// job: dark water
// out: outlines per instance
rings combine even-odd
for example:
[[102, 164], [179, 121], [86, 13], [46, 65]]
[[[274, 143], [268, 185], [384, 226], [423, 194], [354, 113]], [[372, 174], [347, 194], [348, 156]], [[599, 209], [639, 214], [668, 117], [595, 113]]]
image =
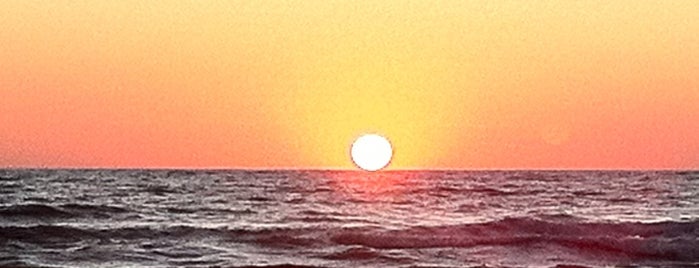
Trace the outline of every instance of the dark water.
[[0, 266], [101, 267], [237, 267], [244, 266], [283, 267], [307, 266], [312, 267], [530, 267], [622, 266], [699, 267], [699, 172], [537, 172], [531, 171], [483, 172], [413, 171], [374, 173], [331, 171], [168, 171], [106, 170], [0, 170]]

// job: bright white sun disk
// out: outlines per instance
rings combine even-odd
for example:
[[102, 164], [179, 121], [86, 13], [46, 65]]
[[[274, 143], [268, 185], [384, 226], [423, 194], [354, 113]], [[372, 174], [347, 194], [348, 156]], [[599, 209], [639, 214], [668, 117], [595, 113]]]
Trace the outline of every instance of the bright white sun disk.
[[393, 152], [390, 142], [385, 138], [379, 135], [373, 134], [368, 134], [360, 137], [352, 144], [351, 151], [351, 156], [354, 163], [360, 168], [369, 171], [377, 171], [387, 166], [391, 160]]

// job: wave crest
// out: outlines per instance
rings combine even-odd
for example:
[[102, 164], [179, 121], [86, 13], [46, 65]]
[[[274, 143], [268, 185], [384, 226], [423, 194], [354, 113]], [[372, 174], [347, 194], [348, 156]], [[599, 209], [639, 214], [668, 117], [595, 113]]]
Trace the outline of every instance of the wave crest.
[[23, 218], [40, 219], [63, 218], [92, 217], [105, 218], [109, 217], [113, 214], [126, 213], [130, 211], [121, 207], [102, 205], [79, 204], [69, 203], [70, 204], [57, 205], [55, 206], [39, 204], [27, 204], [13, 205], [0, 208], [0, 216], [10, 218]]
[[236, 243], [253, 243], [263, 247], [276, 248], [315, 248], [337, 246], [349, 246], [350, 250], [325, 256], [329, 259], [361, 259], [382, 258], [376, 249], [468, 248], [484, 246], [525, 249], [534, 246], [553, 249], [567, 249], [581, 254], [613, 256], [638, 260], [666, 260], [699, 262], [699, 221], [688, 222], [632, 223], [586, 223], [567, 221], [559, 222], [525, 218], [508, 218], [502, 220], [484, 223], [442, 226], [417, 227], [400, 230], [389, 230], [378, 227], [332, 228], [325, 229], [309, 228], [280, 228], [252, 230], [248, 229], [206, 228], [188, 226], [152, 227], [134, 227], [96, 230], [72, 227], [43, 225], [24, 227], [0, 227], [0, 244], [12, 240], [41, 244], [63, 241], [122, 239], [128, 240], [151, 239], [189, 240], [204, 238]]

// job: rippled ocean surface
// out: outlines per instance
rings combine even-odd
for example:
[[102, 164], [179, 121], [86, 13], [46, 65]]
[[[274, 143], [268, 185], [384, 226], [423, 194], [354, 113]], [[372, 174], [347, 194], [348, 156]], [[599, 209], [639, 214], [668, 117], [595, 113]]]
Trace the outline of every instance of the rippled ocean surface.
[[589, 267], [608, 266], [699, 267], [699, 171], [628, 172], [621, 171], [396, 171], [373, 173], [354, 171], [263, 171], [225, 170], [203, 171], [166, 170], [0, 170], [0, 267], [381, 267]]

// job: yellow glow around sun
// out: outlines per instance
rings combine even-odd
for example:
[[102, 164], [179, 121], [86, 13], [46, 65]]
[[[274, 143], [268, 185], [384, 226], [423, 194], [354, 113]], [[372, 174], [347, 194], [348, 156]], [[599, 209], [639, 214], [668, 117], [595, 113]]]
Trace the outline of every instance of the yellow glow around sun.
[[360, 137], [352, 144], [351, 151], [351, 156], [354, 163], [361, 169], [369, 171], [376, 171], [385, 167], [390, 163], [393, 153], [392, 147], [389, 141], [385, 138], [379, 135], [373, 134], [368, 134]]

